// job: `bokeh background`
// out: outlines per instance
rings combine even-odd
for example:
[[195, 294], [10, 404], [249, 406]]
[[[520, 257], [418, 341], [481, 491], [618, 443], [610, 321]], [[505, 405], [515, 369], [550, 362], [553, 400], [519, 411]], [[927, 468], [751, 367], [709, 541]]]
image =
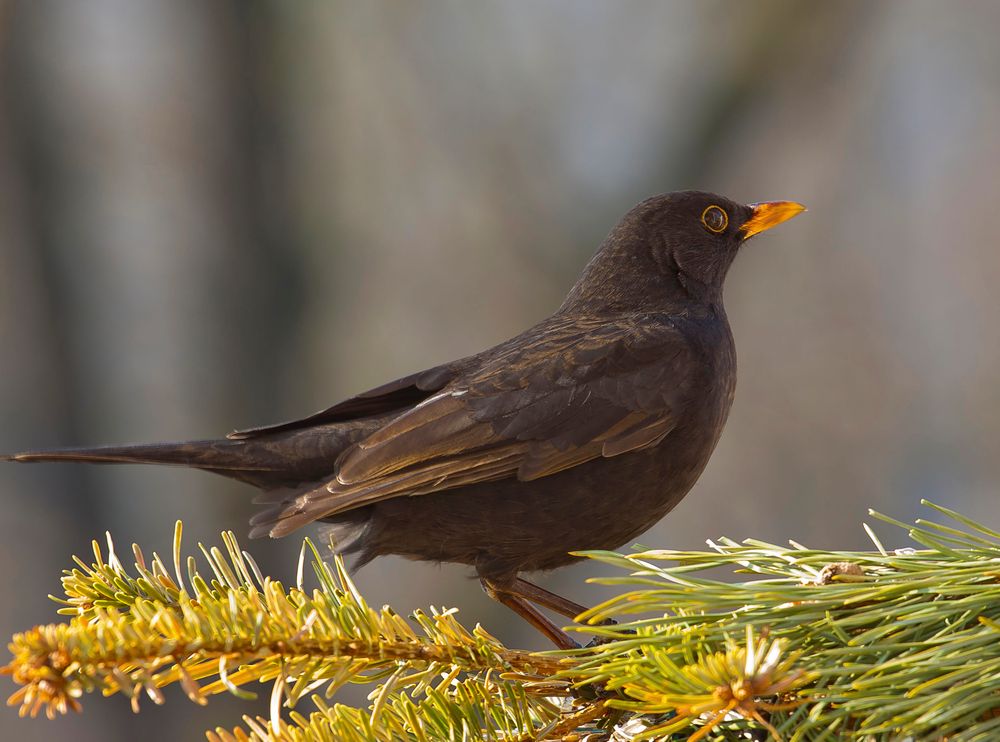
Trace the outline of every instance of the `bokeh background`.
[[[605, 233], [632, 204], [653, 193], [684, 188], [711, 189], [745, 201], [787, 198], [807, 203], [810, 213], [751, 243], [730, 274], [726, 297], [740, 355], [740, 384], [727, 431], [703, 479], [671, 516], [641, 539], [650, 546], [695, 547], [720, 534], [859, 549], [868, 506], [910, 520], [923, 496], [1000, 526], [996, 489], [1000, 476], [1000, 234], [1000, 5], [992, 2], [731, 0], [668, 2], [407, 2], [127, 0], [27, 0], [0, 5], [0, 449], [215, 436], [239, 427], [298, 416], [399, 375], [479, 350], [515, 333], [553, 310]], [[60, 570], [108, 529], [124, 551], [133, 540], [167, 553], [174, 519], [184, 519], [189, 548], [225, 529], [244, 531], [252, 490], [200, 472], [145, 468], [2, 465], [0, 469], [0, 636], [56, 617], [47, 592], [58, 592]], [[83, 716], [51, 723], [0, 713], [0, 739], [181, 739], [252, 709], [223, 697], [201, 710], [174, 692], [166, 705], [132, 716], [125, 700], [87, 697]], [[374, 603], [390, 602], [399, 610], [450, 604], [513, 644], [541, 648], [540, 638], [485, 598], [463, 568], [382, 559], [358, 573], [359, 584]], [[601, 570], [585, 565], [544, 577], [544, 584], [588, 604], [605, 594], [583, 580]], [[288, 581], [300, 539], [250, 545], [265, 569]], [[901, 536], [882, 528], [886, 545], [904, 545]]]

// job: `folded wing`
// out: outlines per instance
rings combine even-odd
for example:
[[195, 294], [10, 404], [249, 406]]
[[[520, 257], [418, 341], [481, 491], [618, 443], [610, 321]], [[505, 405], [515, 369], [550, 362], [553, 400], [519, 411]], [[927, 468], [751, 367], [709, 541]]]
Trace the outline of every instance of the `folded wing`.
[[683, 369], [692, 368], [690, 347], [667, 320], [639, 315], [616, 322], [553, 319], [522, 336], [519, 342], [506, 344], [475, 369], [456, 376], [442, 388], [344, 451], [338, 462], [336, 478], [323, 487], [303, 492], [257, 515], [255, 532], [280, 537], [316, 519], [330, 517], [387, 498], [418, 495], [510, 477], [529, 480], [547, 476], [602, 456], [609, 457], [654, 446], [670, 433], [676, 423], [677, 405], [691, 383]]
[[325, 409], [303, 418], [270, 425], [233, 431], [226, 437], [232, 440], [245, 440], [279, 433], [380, 415], [406, 409], [426, 399], [441, 389], [460, 373], [463, 366], [470, 359], [464, 359], [406, 376], [345, 400]]

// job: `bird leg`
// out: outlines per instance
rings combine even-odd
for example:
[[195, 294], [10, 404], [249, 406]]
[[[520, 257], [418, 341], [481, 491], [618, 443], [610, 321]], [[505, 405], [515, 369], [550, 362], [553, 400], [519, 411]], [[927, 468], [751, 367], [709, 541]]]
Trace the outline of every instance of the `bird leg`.
[[[548, 638], [560, 649], [577, 649], [580, 645], [530, 603], [527, 599], [511, 589], [519, 582], [525, 582], [516, 578], [511, 584], [501, 584], [481, 577], [481, 583], [485, 592], [492, 598], [511, 609]], [[560, 597], [539, 588], [535, 588], [554, 598]], [[525, 583], [534, 587], [531, 583]]]
[[516, 577], [507, 589], [512, 593], [575, 621], [578, 616], [588, 610], [587, 607], [574, 602], [534, 584], [522, 578]]

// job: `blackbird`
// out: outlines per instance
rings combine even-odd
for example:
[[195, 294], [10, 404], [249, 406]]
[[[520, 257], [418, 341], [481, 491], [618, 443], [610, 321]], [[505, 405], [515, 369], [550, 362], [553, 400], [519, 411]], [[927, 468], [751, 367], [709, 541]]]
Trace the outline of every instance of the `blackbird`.
[[256, 501], [266, 506], [252, 517], [250, 536], [281, 537], [317, 520], [329, 523], [337, 550], [357, 554], [358, 566], [384, 554], [473, 566], [487, 594], [517, 612], [561, 647], [577, 646], [537, 605], [574, 619], [585, 608], [522, 579], [519, 573], [553, 569], [573, 561], [570, 551], [618, 548], [653, 525], [680, 502], [701, 474], [719, 439], [733, 399], [736, 377], [734, 342], [723, 305], [722, 288], [727, 271], [745, 240], [804, 211], [800, 204], [783, 201], [743, 205], [712, 193], [685, 191], [653, 196], [631, 209], [606, 238], [557, 312], [519, 335], [482, 352], [397, 379], [299, 420], [233, 432], [221, 439], [111, 447], [31, 451], [2, 457], [14, 461], [173, 464], [207, 470], [262, 489]]

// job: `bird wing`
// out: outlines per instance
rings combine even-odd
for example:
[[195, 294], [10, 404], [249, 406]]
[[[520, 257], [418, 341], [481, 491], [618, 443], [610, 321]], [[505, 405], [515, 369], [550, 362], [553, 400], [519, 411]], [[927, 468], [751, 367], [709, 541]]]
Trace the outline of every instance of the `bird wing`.
[[400, 495], [412, 496], [515, 476], [525, 481], [544, 477], [602, 456], [608, 457], [656, 445], [675, 427], [679, 405], [690, 387], [693, 350], [669, 319], [644, 315], [615, 320], [557, 317], [498, 347], [474, 372], [466, 373], [343, 452], [338, 461], [336, 478], [323, 487], [307, 491], [256, 517], [257, 531], [282, 536], [312, 521]]
[[406, 376], [340, 402], [330, 407], [303, 418], [270, 425], [233, 431], [226, 436], [230, 439], [243, 440], [299, 429], [375, 416], [409, 408], [423, 401], [442, 389], [458, 374], [469, 359], [464, 359]]

